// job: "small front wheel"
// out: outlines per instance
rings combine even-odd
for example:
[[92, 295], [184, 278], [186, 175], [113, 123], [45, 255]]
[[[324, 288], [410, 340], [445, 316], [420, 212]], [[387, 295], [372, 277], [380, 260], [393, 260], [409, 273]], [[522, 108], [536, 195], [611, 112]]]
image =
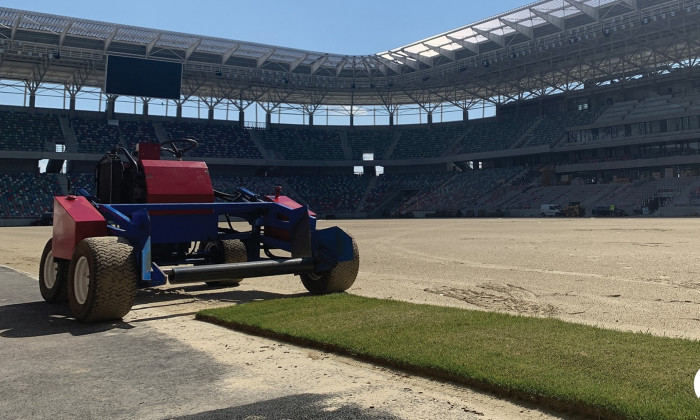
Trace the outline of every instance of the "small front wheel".
[[82, 240], [75, 249], [69, 268], [68, 283], [68, 299], [72, 313], [79, 321], [90, 322], [106, 320], [120, 319], [130, 311], [135, 299], [138, 278], [135, 253], [133, 247], [120, 238], [114, 237], [95, 237]]
[[328, 271], [311, 273], [302, 273], [300, 276], [303, 284], [308, 291], [313, 294], [318, 295], [342, 292], [351, 287], [355, 281], [359, 270], [359, 250], [356, 241], [352, 237], [353, 259], [349, 261], [339, 262], [336, 267]]
[[[215, 242], [210, 242], [206, 244], [205, 249], [214, 255], [214, 262], [217, 264], [225, 264], [245, 262], [248, 260], [247, 255], [247, 250], [244, 243], [240, 240], [234, 240], [219, 240]], [[205, 282], [206, 285], [211, 287], [234, 286], [238, 286], [243, 279], [241, 278], [236, 278], [232, 279]]]
[[49, 239], [45, 246], [41, 257], [39, 273], [39, 284], [40, 292], [44, 300], [48, 303], [61, 303], [67, 301], [67, 283], [69, 264], [68, 260], [54, 258], [52, 251], [52, 239]]

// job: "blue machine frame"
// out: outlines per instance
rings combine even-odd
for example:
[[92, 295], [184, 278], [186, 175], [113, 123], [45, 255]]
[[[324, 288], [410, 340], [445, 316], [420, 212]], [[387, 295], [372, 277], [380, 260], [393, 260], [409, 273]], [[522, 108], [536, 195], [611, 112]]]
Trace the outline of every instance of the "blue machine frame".
[[[291, 253], [292, 258], [313, 258], [313, 272], [321, 272], [333, 269], [340, 262], [354, 259], [352, 238], [338, 227], [316, 230], [316, 217], [310, 215], [307, 206], [293, 209], [276, 202], [185, 203], [165, 204], [101, 204], [85, 190], [79, 189], [78, 194], [86, 197], [105, 218], [108, 224], [108, 232], [112, 235], [124, 238], [134, 247], [140, 274], [140, 287], [150, 287], [166, 284], [167, 276], [158, 264], [177, 265], [194, 263], [190, 260], [174, 261], [152, 261], [152, 246], [158, 244], [172, 244], [235, 239], [245, 241], [249, 262], [267, 260], [259, 256], [262, 248], [282, 250]], [[252, 230], [245, 232], [220, 232], [218, 226], [220, 214], [247, 221]], [[277, 232], [285, 232], [289, 240], [281, 239], [276, 235], [265, 235], [265, 228], [272, 228]]]

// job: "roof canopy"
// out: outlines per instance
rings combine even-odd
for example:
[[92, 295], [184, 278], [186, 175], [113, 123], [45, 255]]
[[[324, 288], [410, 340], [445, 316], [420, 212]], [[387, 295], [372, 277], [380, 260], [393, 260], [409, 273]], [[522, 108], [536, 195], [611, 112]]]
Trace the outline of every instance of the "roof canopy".
[[26, 81], [30, 90], [43, 83], [56, 83], [77, 88], [84, 86], [103, 87], [106, 55], [121, 55], [184, 63], [183, 97], [195, 96], [231, 100], [233, 104], [248, 102], [286, 103], [306, 105], [379, 105], [389, 108], [405, 104], [428, 104], [448, 102], [467, 108], [477, 101], [487, 100], [498, 103], [559, 92], [589, 84], [645, 75], [677, 67], [694, 66], [700, 50], [697, 42], [700, 19], [700, 0], [544, 0], [432, 37], [374, 55], [352, 56], [300, 50], [241, 41], [129, 26], [5, 8], [0, 8], [0, 78]]

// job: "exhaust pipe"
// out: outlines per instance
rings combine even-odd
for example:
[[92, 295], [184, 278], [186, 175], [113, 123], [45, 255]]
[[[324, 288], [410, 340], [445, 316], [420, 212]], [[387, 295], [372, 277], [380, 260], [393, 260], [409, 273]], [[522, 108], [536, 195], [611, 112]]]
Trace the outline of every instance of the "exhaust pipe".
[[303, 258], [295, 258], [280, 260], [266, 260], [237, 263], [208, 265], [188, 267], [176, 267], [163, 271], [168, 277], [168, 281], [172, 284], [192, 283], [234, 279], [239, 278], [261, 277], [278, 275], [293, 274], [304, 272], [312, 272], [315, 266], [313, 257], [305, 257]]

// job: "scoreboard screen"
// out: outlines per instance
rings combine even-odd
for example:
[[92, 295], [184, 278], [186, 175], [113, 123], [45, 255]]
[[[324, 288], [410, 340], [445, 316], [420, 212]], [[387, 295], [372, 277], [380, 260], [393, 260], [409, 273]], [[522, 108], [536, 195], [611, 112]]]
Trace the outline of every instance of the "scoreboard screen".
[[108, 56], [105, 83], [105, 93], [118, 95], [179, 100], [181, 95], [182, 64], [181, 63], [117, 56]]

